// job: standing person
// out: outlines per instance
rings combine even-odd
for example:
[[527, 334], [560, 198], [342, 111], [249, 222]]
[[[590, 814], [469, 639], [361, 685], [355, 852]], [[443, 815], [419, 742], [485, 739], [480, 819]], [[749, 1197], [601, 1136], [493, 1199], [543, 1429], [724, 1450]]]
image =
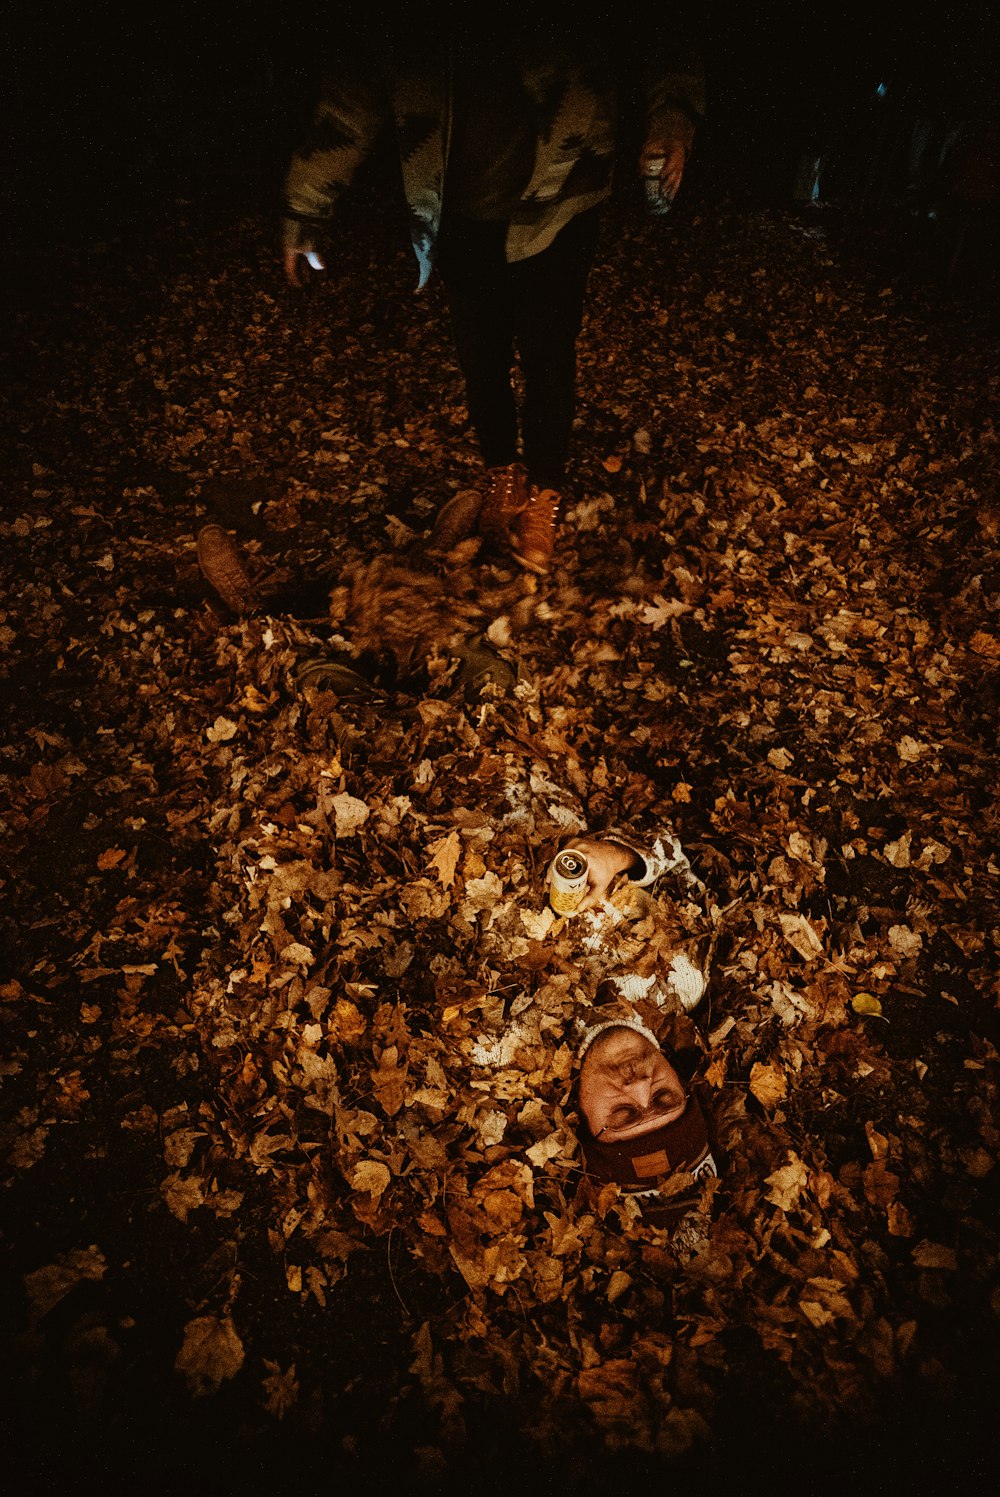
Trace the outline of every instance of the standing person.
[[[587, 8], [560, 24], [557, 7], [538, 4], [534, 20], [486, 22], [429, 25], [424, 15], [405, 26], [373, 27], [374, 37], [326, 73], [312, 132], [295, 153], [286, 180], [284, 257], [287, 279], [297, 287], [312, 269], [325, 269], [321, 245], [336, 203], [387, 124], [395, 128], [421, 288], [436, 262], [445, 284], [468, 407], [485, 468], [478, 525], [481, 533], [532, 572], [545, 573], [552, 559], [575, 403], [576, 349], [588, 273], [594, 256], [600, 206], [611, 194], [613, 169], [632, 129], [635, 164], [646, 177], [648, 201], [663, 212], [678, 189], [704, 103], [703, 75], [694, 45], [670, 37], [661, 6], [629, 5], [613, 20]], [[519, 413], [511, 376], [516, 351], [524, 381], [524, 407]]]

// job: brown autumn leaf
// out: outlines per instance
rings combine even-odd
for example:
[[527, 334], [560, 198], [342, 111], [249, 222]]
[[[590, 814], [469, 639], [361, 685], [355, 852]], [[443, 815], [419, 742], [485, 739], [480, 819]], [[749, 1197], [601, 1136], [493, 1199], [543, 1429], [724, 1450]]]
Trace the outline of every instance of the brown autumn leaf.
[[779, 915], [779, 921], [784, 937], [795, 950], [807, 961], [815, 959], [823, 955], [823, 945], [820, 937], [813, 925], [804, 915], [782, 911]]
[[391, 1117], [398, 1113], [405, 1100], [408, 1072], [408, 1068], [405, 1062], [400, 1065], [397, 1047], [393, 1045], [385, 1048], [380, 1055], [377, 1066], [371, 1071], [372, 1081], [376, 1096], [387, 1116]]
[[374, 1204], [378, 1202], [390, 1183], [392, 1177], [386, 1165], [377, 1160], [363, 1159], [356, 1164], [350, 1176], [351, 1188], [356, 1191], [369, 1193]]
[[955, 1250], [943, 1244], [923, 1238], [912, 1250], [912, 1257], [915, 1264], [920, 1268], [953, 1271], [959, 1266]]
[[969, 642], [971, 650], [982, 657], [993, 660], [1000, 660], [1000, 636], [993, 634], [978, 628], [972, 635]]
[[37, 1319], [45, 1315], [79, 1284], [86, 1281], [96, 1282], [104, 1278], [107, 1268], [105, 1254], [93, 1244], [90, 1248], [75, 1250], [61, 1255], [51, 1263], [38, 1268], [25, 1275], [24, 1282], [33, 1317]]
[[446, 837], [432, 844], [429, 850], [431, 851], [430, 866], [435, 869], [438, 878], [445, 889], [450, 888], [454, 882], [457, 864], [461, 855], [461, 838], [457, 829], [453, 829]]
[[787, 1077], [783, 1068], [777, 1063], [756, 1062], [751, 1070], [749, 1083], [751, 1092], [765, 1108], [772, 1109], [787, 1097], [788, 1089]]
[[185, 1377], [189, 1392], [198, 1397], [217, 1392], [222, 1383], [235, 1377], [243, 1365], [245, 1356], [243, 1344], [229, 1315], [218, 1316], [206, 1315], [197, 1317], [188, 1322], [184, 1329], [183, 1342], [174, 1363], [175, 1369]]
[[790, 1153], [787, 1163], [766, 1177], [765, 1183], [770, 1187], [766, 1199], [784, 1211], [796, 1210], [800, 1199], [808, 1184], [808, 1172], [804, 1163], [796, 1154]]
[[204, 1204], [205, 1198], [204, 1188], [206, 1183], [203, 1177], [195, 1176], [183, 1176], [176, 1171], [161, 1182], [160, 1191], [171, 1212], [179, 1221], [186, 1223], [191, 1212]]
[[300, 1387], [294, 1362], [284, 1369], [277, 1362], [264, 1358], [263, 1363], [267, 1373], [262, 1381], [263, 1403], [265, 1411], [280, 1421], [295, 1407], [299, 1397]]

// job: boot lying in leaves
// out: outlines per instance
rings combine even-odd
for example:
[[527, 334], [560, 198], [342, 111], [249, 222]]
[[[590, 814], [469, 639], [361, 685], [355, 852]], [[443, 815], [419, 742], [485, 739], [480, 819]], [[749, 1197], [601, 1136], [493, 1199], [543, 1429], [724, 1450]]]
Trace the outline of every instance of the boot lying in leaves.
[[501, 693], [509, 693], [517, 681], [517, 674], [514, 668], [498, 654], [483, 639], [459, 648], [459, 663], [455, 678], [456, 685], [462, 687], [467, 697], [477, 697], [487, 685], [495, 685]]
[[[476, 692], [490, 679], [507, 690], [517, 678], [508, 665], [486, 643], [482, 634], [491, 614], [525, 601], [520, 581], [489, 589], [470, 575], [456, 570], [442, 578], [429, 571], [418, 571], [390, 557], [377, 557], [370, 562], [353, 564], [342, 571], [343, 581], [330, 593], [330, 620], [349, 629], [355, 654], [392, 659], [400, 676], [410, 675], [428, 655], [449, 655], [461, 662], [455, 682]], [[198, 559], [202, 572], [222, 602], [234, 613], [244, 616], [260, 611], [263, 599], [252, 580], [238, 545], [220, 525], [208, 524], [198, 534]], [[304, 662], [298, 673], [299, 685], [321, 685], [342, 695], [370, 694], [380, 688], [337, 658], [318, 657]]]
[[197, 537], [197, 557], [202, 573], [222, 602], [233, 612], [241, 616], [254, 614], [260, 610], [261, 602], [257, 589], [248, 571], [242, 552], [228, 532], [219, 524], [211, 523], [202, 527]]
[[349, 697], [360, 698], [386, 695], [381, 687], [367, 676], [359, 672], [337, 658], [328, 657], [312, 657], [302, 662], [296, 670], [296, 683], [300, 689], [309, 686], [332, 692], [339, 697]]

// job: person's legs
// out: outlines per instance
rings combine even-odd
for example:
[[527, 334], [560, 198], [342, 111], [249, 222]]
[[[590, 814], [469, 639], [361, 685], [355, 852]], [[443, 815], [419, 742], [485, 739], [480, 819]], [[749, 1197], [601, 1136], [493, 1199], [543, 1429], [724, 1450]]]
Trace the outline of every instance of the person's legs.
[[581, 327], [585, 289], [596, 247], [599, 209], [594, 208], [570, 220], [547, 250], [510, 266], [514, 287], [514, 334], [525, 386], [522, 432], [524, 457], [531, 483], [542, 488], [561, 489], [576, 403], [576, 341]]
[[506, 225], [455, 218], [445, 220], [439, 242], [438, 265], [448, 298], [457, 357], [465, 381], [467, 405], [485, 465], [494, 468], [513, 464], [518, 458], [518, 429], [517, 410], [511, 379], [514, 328], [511, 279], [504, 251]]

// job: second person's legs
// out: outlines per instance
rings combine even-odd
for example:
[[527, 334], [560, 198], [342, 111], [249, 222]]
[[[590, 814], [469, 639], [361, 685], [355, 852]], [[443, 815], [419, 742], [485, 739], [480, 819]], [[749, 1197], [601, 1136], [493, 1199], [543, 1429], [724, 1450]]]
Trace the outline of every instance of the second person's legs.
[[510, 266], [514, 291], [514, 335], [525, 387], [521, 426], [523, 451], [530, 481], [542, 488], [561, 489], [576, 406], [576, 344], [582, 322], [584, 294], [596, 247], [599, 209], [594, 208], [570, 220], [546, 251]]

